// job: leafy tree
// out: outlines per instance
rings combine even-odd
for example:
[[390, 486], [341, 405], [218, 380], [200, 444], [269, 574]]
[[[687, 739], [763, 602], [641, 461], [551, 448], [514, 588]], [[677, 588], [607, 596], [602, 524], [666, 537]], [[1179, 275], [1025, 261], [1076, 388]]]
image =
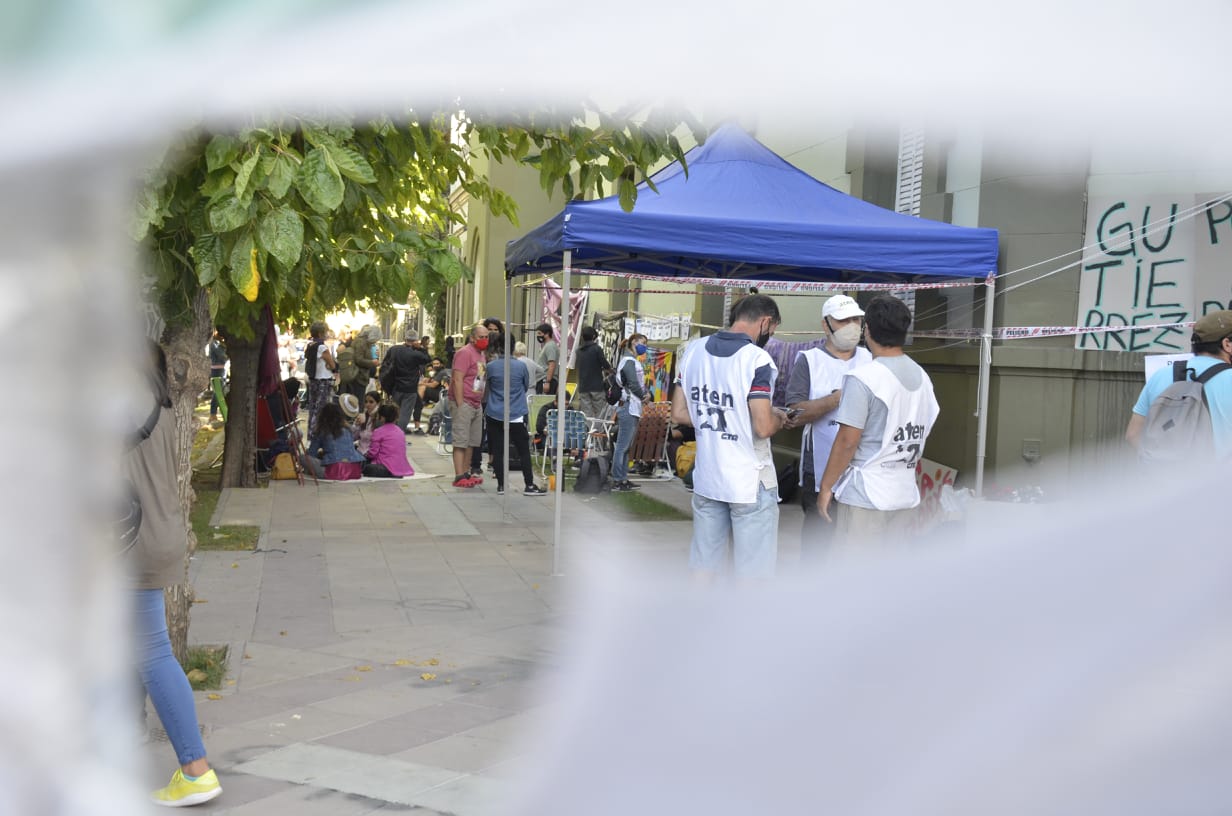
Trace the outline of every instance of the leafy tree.
[[[458, 187], [496, 214], [516, 221], [516, 203], [473, 168], [470, 151], [537, 167], [546, 193], [560, 188], [566, 198], [617, 195], [626, 211], [636, 205], [636, 181], [664, 158], [684, 159], [675, 131], [684, 121], [699, 141], [705, 136], [697, 122], [659, 110], [634, 119], [635, 108], [608, 114], [587, 105], [499, 117], [453, 109], [357, 123], [335, 119], [269, 118], [234, 132], [194, 133], [183, 137], [149, 175], [137, 198], [134, 238], [144, 245], [168, 329], [164, 340], [172, 366], [182, 451], [191, 447], [193, 405], [209, 377], [202, 351], [213, 324], [225, 336], [231, 361], [231, 385], [221, 485], [253, 487], [256, 392], [261, 316], [268, 305], [277, 321], [302, 325], [314, 316], [364, 303], [380, 310], [415, 293], [421, 302], [440, 314], [447, 290], [473, 274], [460, 260], [449, 226], [460, 218], [450, 205], [450, 193]], [[185, 634], [190, 589], [168, 602], [184, 609]]]

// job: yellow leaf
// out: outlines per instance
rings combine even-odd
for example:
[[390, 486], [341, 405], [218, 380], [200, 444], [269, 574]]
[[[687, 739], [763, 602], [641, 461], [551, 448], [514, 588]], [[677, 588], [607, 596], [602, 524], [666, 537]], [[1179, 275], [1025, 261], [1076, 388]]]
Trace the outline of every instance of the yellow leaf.
[[236, 681], [233, 679], [227, 679], [226, 681], [226, 685], [231, 686], [235, 685]]
[[538, 590], [540, 587], [540, 585], [536, 583], [531, 585], [532, 590]]
[[232, 569], [238, 568], [238, 563], [233, 562], [231, 566]]
[[207, 700], [222, 700], [222, 695], [215, 693], [211, 693], [207, 695]]
[[260, 280], [259, 271], [257, 260], [258, 256], [257, 250], [254, 246], [250, 253], [250, 276], [246, 286], [240, 293], [248, 302], [254, 302], [258, 296]]
[[362, 678], [357, 675], [353, 675], [342, 678], [345, 682], [359, 682]]
[[356, 667], [356, 671], [363, 672], [368, 672], [372, 671], [372, 667], [369, 665], [363, 665]]
[[431, 666], [435, 666], [439, 665], [439, 659], [433, 658], [426, 661], [425, 665]]
[[443, 682], [446, 684], [448, 684], [452, 683], [452, 679], [447, 679]]
[[436, 675], [432, 673], [425, 672], [420, 675], [421, 679], [427, 681], [436, 680]]
[[398, 666], [405, 666], [412, 665], [412, 661], [405, 659], [396, 659], [393, 665]]
[[202, 598], [194, 598], [193, 601], [194, 604], [203, 604], [208, 603], [208, 599]]

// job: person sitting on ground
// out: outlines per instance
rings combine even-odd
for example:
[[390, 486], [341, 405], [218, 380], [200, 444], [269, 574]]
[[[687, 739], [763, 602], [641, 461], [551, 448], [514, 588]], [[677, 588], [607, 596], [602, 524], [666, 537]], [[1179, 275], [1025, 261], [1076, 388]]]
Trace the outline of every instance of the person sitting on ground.
[[407, 457], [405, 435], [398, 426], [399, 415], [397, 406], [387, 403], [379, 406], [377, 410], [378, 424], [372, 434], [370, 446], [365, 456], [367, 462], [362, 469], [364, 477], [395, 478], [414, 475], [414, 470]]
[[304, 466], [319, 479], [332, 480], [349, 480], [361, 478], [364, 456], [356, 450], [353, 436], [345, 421], [344, 412], [336, 401], [325, 404], [318, 416], [317, 428], [304, 455]]
[[[373, 433], [378, 424], [377, 411], [381, 403], [381, 395], [373, 390], [364, 396], [363, 408], [356, 413], [352, 427], [352, 433], [356, 440], [356, 448], [362, 454], [367, 454], [370, 446]], [[348, 394], [343, 396], [353, 399], [355, 398]], [[344, 406], [344, 413], [349, 413]], [[344, 401], [340, 397], [340, 404]]]

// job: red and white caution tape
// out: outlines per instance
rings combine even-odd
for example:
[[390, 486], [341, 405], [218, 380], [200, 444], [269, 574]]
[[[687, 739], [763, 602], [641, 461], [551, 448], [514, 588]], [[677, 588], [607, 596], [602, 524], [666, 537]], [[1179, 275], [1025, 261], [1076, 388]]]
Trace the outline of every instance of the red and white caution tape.
[[[1193, 322], [1180, 323], [1129, 325], [1123, 326], [1053, 327], [1043, 326], [994, 328], [991, 335], [992, 339], [999, 340], [1026, 339], [1059, 336], [1073, 336], [1085, 334], [1108, 333], [1117, 333], [1127, 331], [1144, 331], [1156, 329], [1184, 328], [1194, 326]], [[970, 329], [924, 330], [911, 331], [913, 336], [919, 338], [948, 339], [980, 339], [983, 335], [983, 329], [972, 328]]]

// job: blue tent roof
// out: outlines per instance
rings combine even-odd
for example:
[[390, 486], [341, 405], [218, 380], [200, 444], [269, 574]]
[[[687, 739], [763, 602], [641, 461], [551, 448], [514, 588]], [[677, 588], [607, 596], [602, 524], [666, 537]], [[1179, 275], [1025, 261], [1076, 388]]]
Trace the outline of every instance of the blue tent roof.
[[995, 229], [961, 227], [895, 213], [839, 192], [799, 170], [734, 125], [717, 129], [704, 144], [686, 153], [688, 173], [676, 162], [651, 177], [659, 194], [640, 184], [635, 211], [624, 213], [616, 196], [599, 200], [569, 202], [560, 214], [507, 246], [505, 264], [509, 276], [559, 270], [564, 249], [573, 250], [572, 268], [635, 272], [667, 277], [726, 277], [746, 279], [851, 281], [932, 277], [982, 277], [995, 272], [999, 239]]

